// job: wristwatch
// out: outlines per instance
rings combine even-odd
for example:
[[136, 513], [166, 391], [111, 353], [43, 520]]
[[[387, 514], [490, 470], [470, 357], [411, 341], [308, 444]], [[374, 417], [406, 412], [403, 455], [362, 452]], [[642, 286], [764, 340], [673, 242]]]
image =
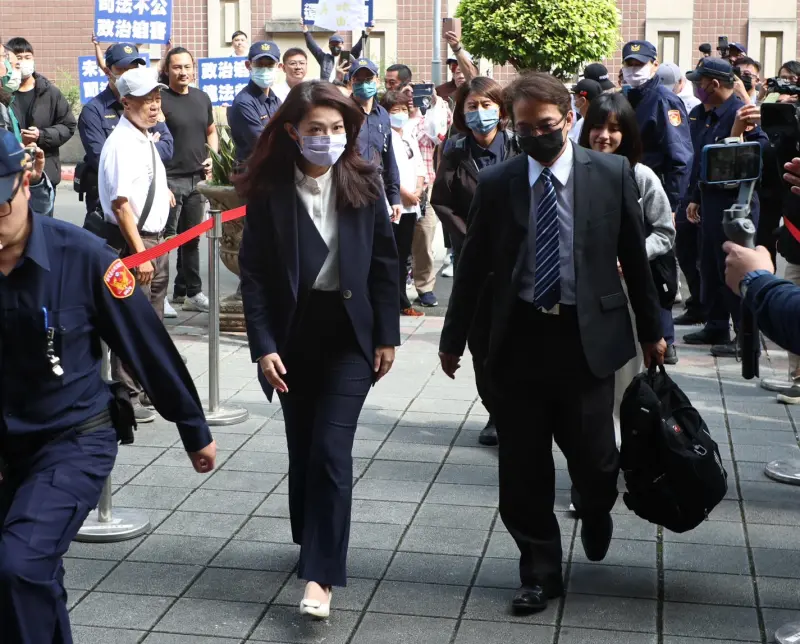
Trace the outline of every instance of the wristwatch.
[[772, 275], [772, 272], [764, 269], [758, 269], [760, 270], [751, 271], [746, 274], [740, 283], [740, 292], [742, 298], [746, 297], [747, 291], [751, 282], [757, 278], [763, 275]]

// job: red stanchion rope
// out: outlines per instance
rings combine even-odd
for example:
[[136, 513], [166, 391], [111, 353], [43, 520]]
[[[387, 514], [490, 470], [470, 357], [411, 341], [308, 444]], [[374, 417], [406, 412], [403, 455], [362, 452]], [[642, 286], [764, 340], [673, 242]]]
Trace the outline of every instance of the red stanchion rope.
[[[123, 258], [122, 261], [127, 268], [131, 269], [137, 267], [146, 262], [166, 254], [193, 239], [210, 230], [213, 226], [213, 217], [151, 248], [139, 253]], [[223, 223], [231, 221], [245, 216], [246, 212], [246, 205], [241, 207], [221, 213]]]

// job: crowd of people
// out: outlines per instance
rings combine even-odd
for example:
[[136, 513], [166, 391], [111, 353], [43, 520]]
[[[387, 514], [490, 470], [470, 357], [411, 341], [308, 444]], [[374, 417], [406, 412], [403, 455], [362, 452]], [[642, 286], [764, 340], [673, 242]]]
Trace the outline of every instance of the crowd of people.
[[[237, 163], [231, 180], [248, 207], [240, 252], [241, 290], [251, 356], [266, 397], [281, 400], [289, 454], [289, 506], [293, 539], [300, 547], [299, 576], [307, 582], [299, 611], [316, 619], [330, 616], [333, 586], [345, 586], [352, 492], [352, 445], [367, 392], [391, 369], [400, 339], [399, 319], [437, 305], [433, 237], [441, 221], [448, 251], [442, 275], [455, 277], [438, 353], [444, 373], [453, 378], [469, 344], [478, 392], [490, 417], [478, 441], [499, 447], [499, 514], [520, 550], [520, 584], [510, 604], [516, 613], [538, 612], [564, 593], [560, 530], [555, 516], [554, 439], [566, 456], [584, 551], [591, 562], [604, 559], [611, 541], [619, 470], [619, 408], [622, 392], [644, 365], [678, 363], [674, 324], [704, 324], [683, 342], [707, 345], [717, 357], [736, 356], [741, 303], [739, 284], [726, 285], [723, 214], [739, 197], [733, 186], [702, 183], [702, 148], [732, 137], [759, 143], [765, 168], [751, 205], [760, 240], [774, 253], [778, 219], [780, 248], [790, 262], [788, 277], [800, 284], [800, 230], [795, 199], [783, 177], [784, 149], [761, 129], [761, 103], [797, 101], [797, 93], [777, 91], [739, 43], [723, 57], [704, 57], [688, 75], [671, 63], [659, 64], [657, 47], [640, 39], [624, 44], [618, 84], [601, 62], [588, 64], [571, 88], [547, 72], [521, 72], [506, 88], [480, 72], [454, 32], [447, 32], [449, 79], [421, 102], [412, 68], [399, 62], [382, 71], [364, 53], [370, 29], [345, 53], [341, 35], [331, 35], [325, 52], [304, 25], [307, 51], [233, 33], [231, 56], [245, 56], [250, 79], [226, 111]], [[196, 57], [181, 45], [168, 48], [156, 78], [132, 43], [95, 50], [109, 86], [84, 107], [77, 122], [58, 89], [35, 71], [33, 47], [22, 37], [4, 45], [0, 117], [0, 295], [22, 319], [11, 358], [27, 364], [18, 383], [1, 393], [4, 412], [13, 392], [21, 419], [0, 421], [0, 634], [23, 644], [70, 640], [61, 557], [99, 495], [114, 458], [121, 414], [106, 411], [125, 407], [136, 422], [153, 421], [156, 410], [177, 425], [196, 470], [206, 472], [214, 468], [215, 446], [190, 377], [160, 321], [176, 310], [208, 311], [199, 271], [198, 240], [180, 247], [171, 298], [167, 256], [144, 262], [131, 273], [119, 259], [145, 250], [202, 221], [206, 205], [197, 185], [209, 176], [219, 137], [209, 96], [195, 87]], [[54, 194], [60, 177], [59, 150], [77, 128], [87, 154], [78, 172], [87, 207], [86, 227], [104, 240], [53, 219]], [[115, 387], [110, 390], [99, 377], [99, 337], [111, 347]], [[800, 358], [795, 357], [782, 400], [800, 403]], [[689, 292], [682, 315], [671, 317], [679, 289], [678, 264]], [[779, 78], [796, 85], [800, 62], [783, 64]], [[306, 80], [309, 54], [320, 64], [320, 79]], [[22, 532], [34, 526], [49, 536], [32, 545]], [[24, 509], [38, 502], [49, 511], [31, 516]]]

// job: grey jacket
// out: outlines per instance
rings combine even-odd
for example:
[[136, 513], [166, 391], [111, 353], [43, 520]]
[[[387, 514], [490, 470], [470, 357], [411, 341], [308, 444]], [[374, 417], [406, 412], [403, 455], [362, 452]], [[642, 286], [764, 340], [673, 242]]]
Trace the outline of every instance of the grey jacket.
[[670, 202], [658, 176], [647, 166], [639, 162], [634, 168], [634, 173], [640, 196], [640, 202], [646, 223], [649, 225], [650, 233], [646, 239], [646, 248], [648, 261], [666, 253], [673, 247], [676, 235]]

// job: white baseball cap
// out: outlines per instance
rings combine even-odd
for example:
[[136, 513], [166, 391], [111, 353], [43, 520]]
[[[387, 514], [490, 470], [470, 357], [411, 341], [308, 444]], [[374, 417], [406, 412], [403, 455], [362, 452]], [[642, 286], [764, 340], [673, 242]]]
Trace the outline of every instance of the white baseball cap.
[[121, 97], [129, 96], [140, 97], [145, 96], [157, 88], [165, 89], [167, 86], [158, 82], [153, 73], [153, 71], [145, 67], [138, 67], [125, 72], [116, 82], [116, 87]]

